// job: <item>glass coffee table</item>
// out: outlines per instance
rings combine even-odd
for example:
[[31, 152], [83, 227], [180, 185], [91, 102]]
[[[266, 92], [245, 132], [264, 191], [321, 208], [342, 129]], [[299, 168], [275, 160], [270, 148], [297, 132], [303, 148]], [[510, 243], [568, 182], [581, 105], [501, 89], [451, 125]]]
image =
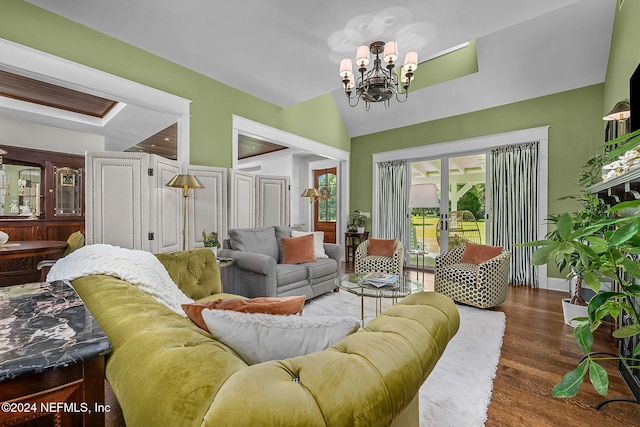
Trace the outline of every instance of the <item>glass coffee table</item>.
[[365, 312], [364, 314], [364, 297], [376, 298], [376, 317], [382, 312], [382, 298], [391, 299], [393, 305], [397, 300], [413, 293], [422, 292], [424, 289], [424, 284], [405, 275], [400, 277], [393, 283], [386, 284], [383, 286], [374, 285], [366, 282], [366, 276], [370, 273], [349, 273], [336, 280], [338, 287], [348, 292], [352, 293], [361, 297], [361, 323], [364, 327]]

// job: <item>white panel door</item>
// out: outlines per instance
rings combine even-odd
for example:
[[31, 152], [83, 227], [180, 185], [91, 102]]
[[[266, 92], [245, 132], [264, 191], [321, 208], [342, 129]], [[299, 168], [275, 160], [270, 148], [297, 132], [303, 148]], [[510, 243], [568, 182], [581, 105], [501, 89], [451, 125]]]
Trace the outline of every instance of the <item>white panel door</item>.
[[152, 253], [163, 253], [182, 250], [182, 189], [167, 187], [166, 184], [177, 174], [181, 173], [180, 163], [157, 155], [150, 155], [150, 167], [153, 171], [149, 178], [150, 232], [153, 233], [153, 239], [149, 242]]
[[228, 224], [229, 229], [240, 228], [251, 228], [255, 226], [255, 191], [254, 174], [235, 170], [229, 168], [228, 197], [229, 202], [228, 217]]
[[260, 227], [267, 226], [288, 226], [290, 222], [290, 201], [289, 176], [279, 176], [255, 175], [256, 189], [256, 226]]
[[149, 250], [148, 229], [149, 208], [148, 203], [148, 169], [149, 155], [145, 153], [113, 152], [88, 152], [86, 156], [86, 239], [88, 244], [105, 243], [131, 249], [144, 250]]
[[183, 172], [197, 177], [205, 188], [192, 190], [188, 200], [188, 226], [187, 243], [190, 248], [203, 246], [202, 231], [218, 233], [220, 241], [227, 237], [227, 169], [223, 168], [189, 165], [183, 165]]

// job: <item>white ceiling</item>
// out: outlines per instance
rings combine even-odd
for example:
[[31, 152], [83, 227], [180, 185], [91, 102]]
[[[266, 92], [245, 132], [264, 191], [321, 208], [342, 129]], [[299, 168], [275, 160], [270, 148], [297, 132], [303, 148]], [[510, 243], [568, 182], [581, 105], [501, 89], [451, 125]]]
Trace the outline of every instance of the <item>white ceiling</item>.
[[[34, 4], [278, 105], [284, 107], [331, 92], [350, 136], [356, 136], [492, 107], [603, 82], [606, 73], [616, 0], [400, 0], [391, 2], [387, 0], [314, 1], [274, 0], [212, 1], [137, 0], [87, 1], [83, 0], [27, 0]], [[379, 39], [385, 40], [398, 39], [401, 50], [408, 45], [418, 48], [421, 59], [472, 39], [477, 39], [479, 72], [471, 75], [412, 92], [406, 104], [392, 103], [390, 110], [376, 104], [366, 113], [363, 104], [351, 109], [346, 103], [337, 70], [339, 59], [354, 56], [355, 47]]]

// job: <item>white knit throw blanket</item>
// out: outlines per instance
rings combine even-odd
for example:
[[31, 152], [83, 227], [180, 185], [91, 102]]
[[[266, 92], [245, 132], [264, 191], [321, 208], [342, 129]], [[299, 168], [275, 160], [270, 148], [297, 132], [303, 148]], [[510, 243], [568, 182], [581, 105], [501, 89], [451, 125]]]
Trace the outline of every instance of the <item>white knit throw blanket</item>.
[[172, 280], [165, 268], [153, 254], [143, 251], [127, 249], [105, 244], [96, 244], [83, 247], [58, 260], [52, 267], [47, 276], [47, 281], [62, 280], [73, 280], [80, 277], [96, 274], [110, 275], [135, 285], [140, 289], [154, 297], [157, 301], [179, 314], [186, 316], [180, 304], [193, 302], [193, 300], [187, 297]]

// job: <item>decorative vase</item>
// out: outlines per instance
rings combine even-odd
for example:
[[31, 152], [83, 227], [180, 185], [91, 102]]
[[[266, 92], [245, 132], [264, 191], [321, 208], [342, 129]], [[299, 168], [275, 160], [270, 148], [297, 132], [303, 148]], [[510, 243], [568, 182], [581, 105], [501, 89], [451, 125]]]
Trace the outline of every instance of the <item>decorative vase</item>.
[[357, 227], [357, 232], [361, 234], [365, 232], [365, 227]]
[[570, 298], [562, 298], [562, 304], [564, 317], [564, 321], [568, 326], [575, 327], [576, 321], [571, 319], [581, 317], [587, 317], [588, 315], [587, 306], [578, 305], [570, 303]]
[[213, 252], [217, 259], [218, 253], [218, 249], [220, 248], [213, 246], [211, 247], [210, 248], [212, 252]]
[[0, 231], [0, 245], [4, 245], [9, 239], [9, 235], [6, 233], [2, 231]]

